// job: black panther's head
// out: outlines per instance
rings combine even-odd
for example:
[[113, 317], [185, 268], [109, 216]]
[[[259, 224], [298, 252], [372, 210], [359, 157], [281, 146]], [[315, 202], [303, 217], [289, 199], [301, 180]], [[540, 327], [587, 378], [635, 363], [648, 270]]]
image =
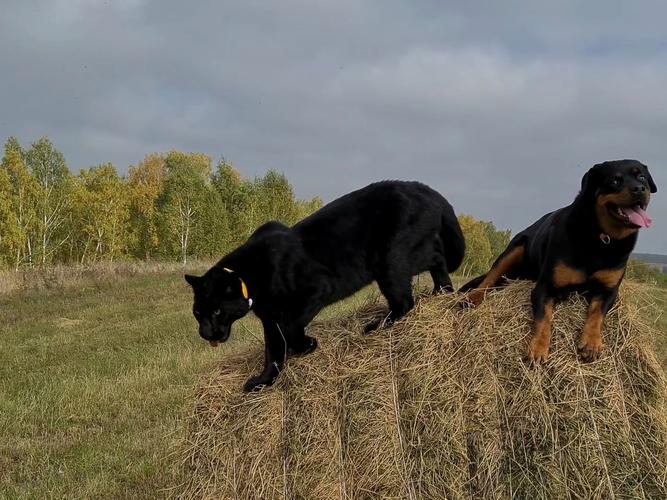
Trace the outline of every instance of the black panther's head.
[[232, 323], [246, 315], [252, 306], [252, 301], [249, 297], [246, 285], [236, 273], [226, 268], [212, 270], [200, 277], [186, 274], [185, 279], [192, 287], [194, 295], [193, 313], [199, 324], [199, 335], [213, 346], [225, 341], [229, 338]]
[[650, 200], [651, 194], [656, 192], [657, 188], [652, 178], [647, 166], [636, 160], [619, 160], [603, 162], [594, 166], [583, 176], [580, 197], [594, 202], [595, 209], [598, 221], [602, 229], [613, 238], [622, 238], [637, 231], [643, 227], [649, 227], [652, 221], [646, 210]]

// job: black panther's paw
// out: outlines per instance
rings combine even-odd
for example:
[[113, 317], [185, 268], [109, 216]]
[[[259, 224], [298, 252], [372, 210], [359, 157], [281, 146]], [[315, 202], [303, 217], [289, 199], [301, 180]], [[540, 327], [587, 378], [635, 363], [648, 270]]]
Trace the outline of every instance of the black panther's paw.
[[316, 339], [312, 337], [308, 336], [304, 336], [304, 340], [302, 344], [297, 347], [293, 347], [289, 349], [289, 355], [295, 357], [304, 356], [311, 353], [318, 347], [318, 343]]
[[451, 285], [443, 285], [445, 286], [440, 286], [436, 288], [434, 288], [433, 293], [433, 295], [450, 294], [454, 292], [454, 287]]
[[363, 329], [364, 334], [368, 334], [378, 329], [378, 328], [382, 323], [382, 319], [377, 319], [379, 320], [374, 320], [365, 325], [364, 330]]
[[248, 393], [251, 392], [257, 392], [263, 389], [263, 388], [271, 386], [275, 382], [275, 378], [266, 378], [261, 375], [251, 377], [246, 381], [243, 387], [243, 391]]
[[364, 328], [364, 334], [368, 334], [383, 327], [388, 327], [392, 326], [395, 321], [390, 318], [382, 317], [368, 323]]
[[259, 375], [250, 377], [245, 383], [243, 387], [244, 392], [255, 392], [263, 389], [263, 388], [272, 386], [275, 382], [281, 370], [277, 363], [274, 362]]

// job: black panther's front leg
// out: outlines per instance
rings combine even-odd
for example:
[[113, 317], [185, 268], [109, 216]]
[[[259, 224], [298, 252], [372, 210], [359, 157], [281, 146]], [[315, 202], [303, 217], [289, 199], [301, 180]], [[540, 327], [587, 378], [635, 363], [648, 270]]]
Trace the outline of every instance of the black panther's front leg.
[[262, 320], [264, 330], [265, 350], [265, 359], [263, 371], [259, 375], [250, 377], [244, 385], [244, 392], [250, 392], [266, 386], [270, 386], [274, 383], [284, 366], [288, 346], [286, 334], [276, 321]]
[[312, 288], [301, 292], [300, 296], [294, 302], [291, 309], [282, 313], [279, 321], [266, 319], [262, 319], [265, 342], [265, 364], [261, 375], [251, 377], [244, 385], [244, 390], [248, 392], [273, 384], [282, 370], [287, 357], [303, 356], [312, 352], [317, 348], [318, 344], [315, 338], [305, 335], [305, 328], [321, 309], [324, 302], [322, 296], [327, 291]]

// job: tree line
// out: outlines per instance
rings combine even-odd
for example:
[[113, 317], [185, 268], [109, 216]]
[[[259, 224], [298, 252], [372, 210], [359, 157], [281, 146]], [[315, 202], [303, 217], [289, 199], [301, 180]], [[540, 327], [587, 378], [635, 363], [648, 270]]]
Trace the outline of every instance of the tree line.
[[[292, 186], [282, 173], [270, 169], [263, 177], [245, 178], [223, 158], [214, 165], [206, 154], [176, 151], [149, 154], [138, 164], [130, 167], [127, 176], [120, 176], [113, 164], [105, 163], [72, 173], [62, 153], [46, 138], [37, 139], [25, 150], [16, 138], [10, 137], [6, 142], [0, 168], [0, 268], [46, 267], [58, 263], [87, 263], [120, 259], [157, 260], [178, 260], [218, 258], [244, 242], [258, 226], [269, 220], [278, 220], [290, 226], [322, 206], [322, 199], [299, 200], [295, 197]], [[465, 274], [484, 273], [509, 241], [510, 231], [498, 231], [491, 222], [480, 221], [463, 214], [459, 219], [466, 237], [468, 250], [461, 271]]]
[[209, 156], [199, 153], [170, 152], [150, 154], [141, 162], [130, 168], [127, 176], [120, 176], [112, 163], [105, 163], [81, 170], [76, 176], [70, 171], [62, 153], [56, 149], [48, 138], [40, 138], [24, 150], [16, 138], [10, 137], [6, 142], [0, 168], [0, 265], [5, 268], [42, 267], [57, 263], [85, 263], [122, 258], [176, 260], [184, 262], [192, 258], [216, 258], [244, 242], [256, 227], [269, 220], [279, 220], [290, 225], [322, 206], [321, 199], [299, 200], [295, 198], [292, 187], [284, 175], [271, 169], [262, 177], [247, 179], [222, 158], [214, 167]]

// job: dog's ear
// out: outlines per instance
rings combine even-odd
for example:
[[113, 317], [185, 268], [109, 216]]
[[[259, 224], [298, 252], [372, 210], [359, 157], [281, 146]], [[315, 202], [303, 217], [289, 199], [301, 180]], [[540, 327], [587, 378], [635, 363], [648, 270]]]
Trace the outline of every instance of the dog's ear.
[[581, 184], [580, 196], [587, 196], [593, 193], [596, 188], [597, 184], [597, 174], [596, 165], [588, 170], [582, 179]]
[[657, 187], [648, 169], [646, 169], [647, 178], [649, 185], [651, 194], [652, 193], [656, 193], [657, 191]]
[[186, 282], [192, 286], [193, 288], [197, 286], [200, 282], [201, 278], [197, 276], [186, 274], [184, 276]]

